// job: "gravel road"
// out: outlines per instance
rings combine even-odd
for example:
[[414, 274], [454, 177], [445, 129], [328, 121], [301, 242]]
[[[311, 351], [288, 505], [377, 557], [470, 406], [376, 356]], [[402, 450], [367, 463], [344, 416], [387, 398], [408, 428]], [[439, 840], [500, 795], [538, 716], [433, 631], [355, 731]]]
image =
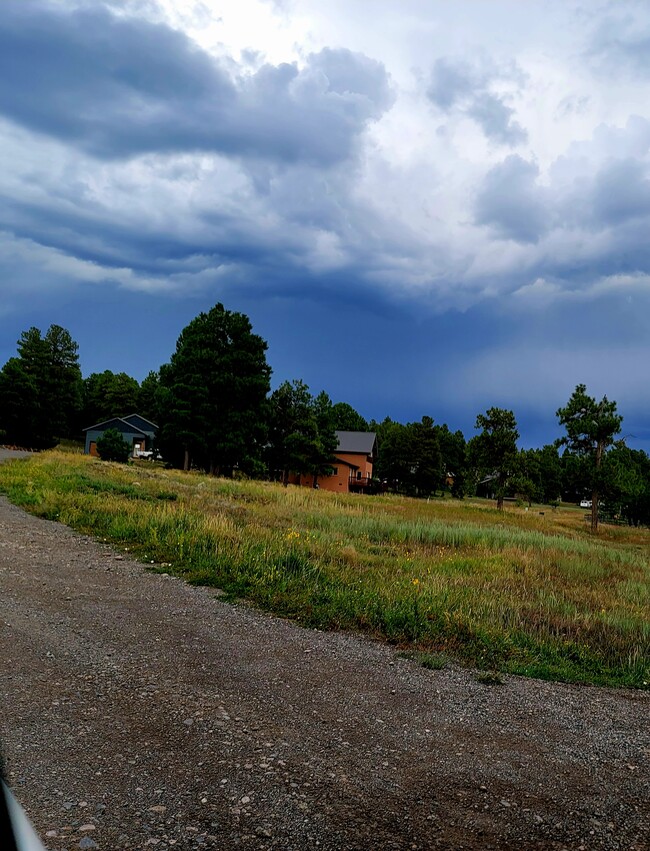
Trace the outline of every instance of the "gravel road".
[[0, 497], [1, 675], [2, 735], [10, 783], [49, 849], [204, 848], [229, 849], [650, 849], [650, 694], [552, 684], [512, 677], [502, 686], [483, 686], [465, 669], [429, 671], [398, 657], [396, 649], [352, 636], [309, 631], [242, 606], [221, 603], [214, 590], [188, 587], [178, 579], [150, 573], [124, 555], [54, 523], [33, 518]]

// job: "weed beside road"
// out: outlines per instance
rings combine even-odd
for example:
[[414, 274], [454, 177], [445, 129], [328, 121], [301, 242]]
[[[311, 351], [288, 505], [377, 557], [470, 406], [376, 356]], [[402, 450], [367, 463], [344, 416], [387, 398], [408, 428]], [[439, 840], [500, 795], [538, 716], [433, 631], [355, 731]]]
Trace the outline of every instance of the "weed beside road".
[[502, 514], [483, 504], [450, 500], [421, 501], [393, 496], [364, 497], [257, 482], [239, 482], [147, 466], [108, 464], [86, 456], [54, 451], [0, 466], [0, 488], [13, 502], [40, 516], [55, 520], [123, 548], [160, 571], [182, 576], [189, 582], [222, 588], [230, 598], [245, 598], [263, 608], [315, 628], [359, 630], [431, 654], [444, 654], [482, 669], [567, 681], [647, 688], [650, 677], [650, 531], [608, 527], [595, 539], [585, 527], [580, 511], [528, 512], [513, 507]]

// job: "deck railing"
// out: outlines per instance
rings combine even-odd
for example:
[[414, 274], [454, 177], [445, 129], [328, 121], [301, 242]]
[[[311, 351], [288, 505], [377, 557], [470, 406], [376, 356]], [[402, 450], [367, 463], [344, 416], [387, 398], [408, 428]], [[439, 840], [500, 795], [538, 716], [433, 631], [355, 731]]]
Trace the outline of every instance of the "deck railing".
[[366, 487], [370, 486], [373, 481], [372, 477], [363, 477], [349, 476], [349, 488], [360, 487]]

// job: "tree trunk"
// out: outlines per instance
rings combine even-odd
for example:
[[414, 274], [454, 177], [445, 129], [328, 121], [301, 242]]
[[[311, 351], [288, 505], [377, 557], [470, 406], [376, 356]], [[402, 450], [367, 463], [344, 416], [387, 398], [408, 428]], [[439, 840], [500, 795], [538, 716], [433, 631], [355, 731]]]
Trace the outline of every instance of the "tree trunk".
[[184, 454], [184, 461], [183, 470], [185, 471], [189, 471], [190, 469], [190, 457], [189, 450], [186, 446]]
[[[592, 533], [596, 533], [598, 529], [599, 516], [598, 515], [598, 502], [599, 492], [595, 487], [592, 493], [591, 526]], [[595, 462], [597, 482], [598, 480], [598, 475], [601, 465], [604, 448], [604, 443], [600, 440], [596, 444]]]
[[599, 493], [596, 489], [592, 493], [591, 521], [591, 530], [593, 533], [597, 533], [599, 520], [598, 513], [598, 507]]
[[503, 495], [499, 494], [497, 498], [497, 509], [502, 512], [504, 504], [504, 499]]
[[318, 474], [314, 474], [313, 479], [312, 488], [314, 489], [318, 489]]
[[288, 469], [283, 470], [283, 477], [282, 481], [284, 488], [288, 487], [288, 483], [289, 473]]

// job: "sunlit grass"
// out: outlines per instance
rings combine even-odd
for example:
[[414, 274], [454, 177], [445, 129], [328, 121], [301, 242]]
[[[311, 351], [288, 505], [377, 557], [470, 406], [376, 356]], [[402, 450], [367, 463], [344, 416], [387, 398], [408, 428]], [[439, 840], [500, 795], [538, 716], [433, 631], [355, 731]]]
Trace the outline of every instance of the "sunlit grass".
[[219, 586], [233, 598], [247, 598], [264, 608], [315, 627], [361, 630], [430, 654], [441, 653], [482, 668], [580, 682], [647, 687], [650, 632], [649, 531], [603, 526], [603, 533], [594, 539], [580, 510], [525, 510], [512, 507], [500, 514], [486, 501], [432, 500], [428, 502], [390, 496], [364, 497], [257, 482], [238, 482], [167, 470], [144, 463], [133, 465], [107, 464], [89, 457], [55, 451], [0, 466], [0, 487], [12, 500], [40, 516], [59, 521], [123, 547], [160, 570], [184, 576], [189, 582]]

